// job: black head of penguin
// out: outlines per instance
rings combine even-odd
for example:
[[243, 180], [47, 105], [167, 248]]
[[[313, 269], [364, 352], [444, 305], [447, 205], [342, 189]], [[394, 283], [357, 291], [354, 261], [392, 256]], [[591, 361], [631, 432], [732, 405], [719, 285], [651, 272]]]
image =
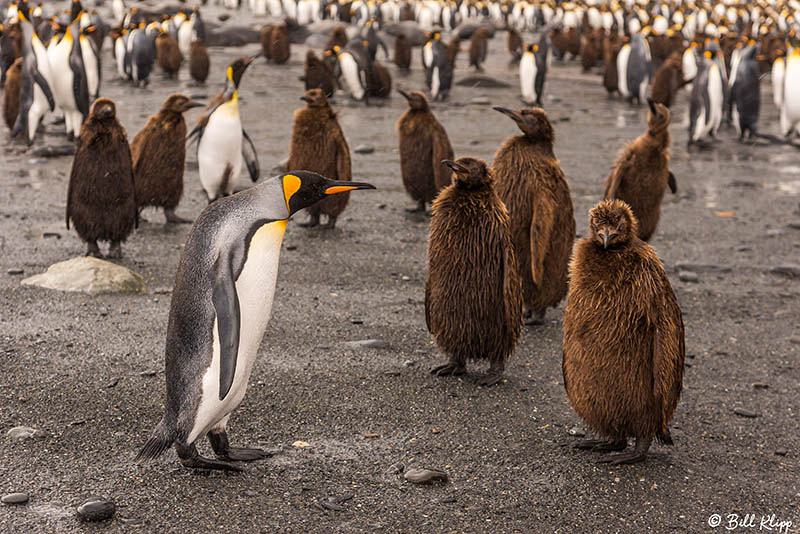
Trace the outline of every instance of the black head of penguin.
[[508, 116], [515, 121], [520, 129], [529, 140], [536, 141], [553, 143], [554, 139], [554, 131], [545, 111], [540, 108], [524, 108], [519, 111], [515, 111], [500, 107], [492, 108]]
[[80, 0], [72, 0], [71, 6], [70, 19], [70, 23], [74, 22], [79, 19], [82, 14], [83, 10]]
[[281, 176], [284, 195], [289, 211], [289, 216], [331, 195], [359, 189], [376, 189], [373, 185], [367, 183], [346, 181], [336, 181], [330, 180], [316, 173], [307, 171], [294, 171]]
[[453, 170], [453, 182], [457, 188], [473, 190], [492, 186], [494, 182], [494, 175], [489, 170], [484, 160], [468, 157], [462, 157], [455, 161], [449, 160], [443, 160], [441, 163]]
[[248, 67], [255, 59], [262, 54], [258, 54], [250, 57], [240, 57], [232, 61], [229, 65], [227, 71], [227, 79], [238, 89], [242, 76]]

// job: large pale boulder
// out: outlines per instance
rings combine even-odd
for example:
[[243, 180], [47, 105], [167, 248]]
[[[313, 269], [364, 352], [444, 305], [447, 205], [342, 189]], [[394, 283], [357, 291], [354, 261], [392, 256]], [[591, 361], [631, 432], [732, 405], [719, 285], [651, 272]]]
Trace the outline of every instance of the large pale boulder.
[[125, 267], [106, 261], [92, 257], [80, 257], [51, 265], [45, 273], [32, 276], [23, 280], [22, 285], [36, 286], [63, 291], [76, 292], [83, 292], [91, 294], [123, 292], [146, 293], [146, 285], [144, 280], [140, 275]]

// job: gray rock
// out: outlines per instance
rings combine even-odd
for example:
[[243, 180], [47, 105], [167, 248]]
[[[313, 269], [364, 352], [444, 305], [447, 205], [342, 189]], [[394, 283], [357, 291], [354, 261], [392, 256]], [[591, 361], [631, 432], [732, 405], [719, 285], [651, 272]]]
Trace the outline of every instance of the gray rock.
[[490, 103], [489, 97], [481, 96], [480, 97], [476, 97], [469, 100], [469, 104], [480, 105], [489, 105]]
[[778, 448], [777, 450], [776, 448], [775, 454], [779, 456], [785, 456], [788, 454], [788, 450], [785, 448]]
[[698, 276], [695, 272], [689, 271], [680, 271], [678, 274], [679, 279], [684, 282], [691, 283], [696, 283], [700, 280]]
[[18, 426], [14, 427], [7, 431], [6, 436], [11, 439], [19, 440], [33, 438], [39, 431], [30, 427], [22, 426]]
[[437, 481], [446, 482], [449, 480], [448, 476], [444, 471], [429, 469], [410, 469], [404, 475], [405, 479], [410, 482], [416, 484], [430, 484]]
[[145, 293], [147, 288], [144, 280], [140, 275], [125, 267], [106, 261], [91, 257], [80, 257], [51, 265], [45, 273], [32, 276], [21, 281], [22, 285], [35, 286], [69, 292], [83, 292], [91, 294], [124, 292]]
[[727, 265], [705, 264], [685, 262], [678, 262], [675, 266], [678, 271], [689, 271], [697, 273], [727, 273], [732, 271], [732, 267]]
[[369, 145], [359, 145], [354, 148], [353, 152], [360, 154], [370, 154], [375, 152], [375, 148], [373, 146]]
[[769, 384], [756, 382], [757, 383], [753, 383], [752, 386], [754, 389], [758, 389], [760, 390], [767, 389], [769, 388]]
[[29, 499], [29, 494], [22, 492], [17, 492], [4, 495], [0, 500], [1, 504], [10, 505], [14, 505], [23, 504], [27, 503]]
[[742, 417], [749, 418], [754, 418], [758, 417], [758, 414], [750, 410], [744, 408], [738, 407], [734, 408], [734, 413]]
[[800, 278], [800, 265], [796, 264], [784, 264], [772, 268], [770, 272], [792, 278]]
[[576, 426], [569, 429], [568, 432], [571, 436], [581, 437], [585, 437], [585, 432], [581, 428]]
[[766, 231], [766, 235], [769, 237], [775, 237], [780, 236], [785, 234], [784, 230], [778, 229], [770, 229]]
[[790, 342], [794, 344], [800, 344], [800, 336], [791, 336], [789, 339]]
[[77, 513], [80, 519], [87, 522], [93, 522], [104, 521], [112, 518], [116, 511], [116, 506], [112, 501], [100, 498], [91, 498], [77, 507]]
[[32, 151], [32, 156], [48, 158], [72, 155], [75, 153], [76, 146], [73, 142], [69, 144], [61, 145], [50, 145], [37, 148]]
[[798, 222], [791, 222], [787, 224], [787, 227], [791, 229], [800, 230], [800, 221], [796, 221]]
[[20, 268], [9, 268], [6, 272], [10, 275], [20, 275], [24, 274], [24, 269]]
[[406, 367], [412, 367], [416, 365], [416, 362], [412, 360], [406, 360], [403, 365]]
[[344, 346], [350, 348], [364, 348], [381, 349], [385, 349], [389, 347], [389, 345], [386, 341], [378, 339], [367, 339], [363, 340], [349, 341], [343, 343]]

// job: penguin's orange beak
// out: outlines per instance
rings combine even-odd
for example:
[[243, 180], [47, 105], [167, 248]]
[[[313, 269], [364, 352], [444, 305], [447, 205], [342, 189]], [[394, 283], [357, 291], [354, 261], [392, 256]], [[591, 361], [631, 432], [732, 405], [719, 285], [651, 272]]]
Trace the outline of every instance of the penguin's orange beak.
[[354, 190], [377, 189], [372, 184], [360, 182], [336, 181], [330, 181], [323, 193], [329, 195], [331, 195]]

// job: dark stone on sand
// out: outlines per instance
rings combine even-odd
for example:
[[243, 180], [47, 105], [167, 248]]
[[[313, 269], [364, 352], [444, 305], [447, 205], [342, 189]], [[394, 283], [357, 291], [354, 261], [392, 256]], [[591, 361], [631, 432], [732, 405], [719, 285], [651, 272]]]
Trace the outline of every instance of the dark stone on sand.
[[734, 409], [734, 413], [742, 417], [749, 418], [754, 418], [759, 417], [757, 413], [747, 409], [741, 407], [737, 407]]
[[770, 272], [792, 278], [800, 278], [800, 265], [796, 264], [784, 264], [772, 268]]
[[29, 499], [29, 494], [22, 492], [14, 492], [16, 493], [5, 494], [0, 500], [1, 504], [10, 505], [16, 505], [23, 504], [27, 503]]
[[360, 154], [370, 154], [375, 152], [375, 150], [374, 146], [368, 145], [359, 145], [354, 148], [353, 152]]
[[20, 268], [9, 268], [7, 272], [10, 275], [20, 275], [24, 274], [24, 269]]
[[43, 157], [48, 158], [74, 155], [76, 147], [75, 144], [65, 144], [63, 145], [50, 145], [37, 148], [32, 151], [32, 155], [38, 157]]
[[785, 448], [778, 448], [777, 450], [776, 448], [775, 454], [779, 456], [785, 456], [788, 454], [788, 450]]
[[448, 480], [448, 475], [443, 471], [431, 469], [410, 469], [404, 475], [406, 480], [415, 484], [431, 484], [436, 481], [447, 482]]
[[680, 271], [678, 274], [679, 279], [684, 282], [691, 283], [696, 283], [700, 280], [696, 273], [689, 271]]
[[727, 265], [707, 264], [684, 262], [678, 262], [675, 266], [678, 271], [690, 271], [696, 273], [727, 273], [732, 271], [732, 267]]
[[453, 497], [447, 497], [445, 498], [439, 499], [437, 502], [441, 504], [446, 504], [455, 503], [457, 502], [457, 498]]
[[471, 75], [456, 81], [455, 85], [462, 86], [480, 88], [510, 88], [511, 85], [501, 80], [483, 75]]
[[100, 498], [92, 498], [77, 507], [77, 513], [80, 519], [87, 522], [95, 522], [104, 521], [112, 518], [116, 511], [116, 505], [111, 501]]
[[757, 382], [755, 384], [754, 382], [752, 386], [754, 389], [761, 390], [768, 389], [769, 387], [769, 385], [765, 383], [761, 383]]
[[157, 371], [153, 370], [145, 370], [141, 372], [140, 371], [140, 376], [147, 377], [151, 377], [156, 375], [157, 373]]

